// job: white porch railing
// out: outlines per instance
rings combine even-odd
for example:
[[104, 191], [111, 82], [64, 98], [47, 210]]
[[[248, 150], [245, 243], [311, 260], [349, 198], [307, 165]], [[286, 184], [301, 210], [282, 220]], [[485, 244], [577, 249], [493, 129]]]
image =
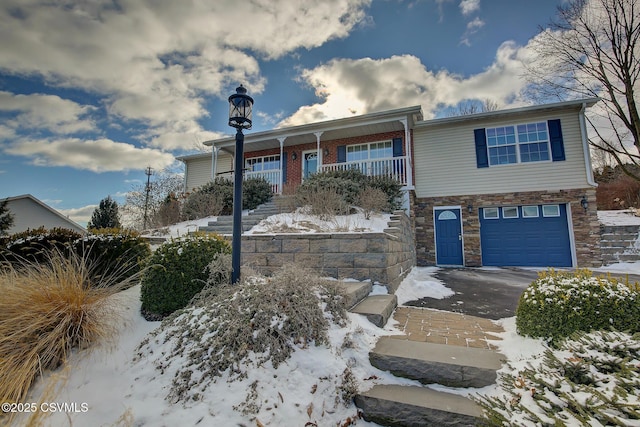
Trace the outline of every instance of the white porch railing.
[[403, 185], [407, 185], [407, 157], [398, 157], [379, 159], [362, 160], [342, 163], [326, 164], [321, 166], [322, 171], [348, 170], [354, 168], [359, 170], [364, 174], [368, 176], [387, 176], [396, 180]]
[[278, 168], [278, 170], [256, 171], [246, 171], [244, 175], [245, 179], [254, 178], [263, 178], [272, 185], [272, 192], [275, 194], [279, 194], [279, 190], [281, 181], [281, 172]]

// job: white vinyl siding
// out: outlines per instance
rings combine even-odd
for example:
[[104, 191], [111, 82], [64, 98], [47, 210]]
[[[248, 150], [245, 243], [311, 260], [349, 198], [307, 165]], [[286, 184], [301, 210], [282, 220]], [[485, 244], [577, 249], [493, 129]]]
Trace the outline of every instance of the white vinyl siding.
[[[427, 126], [419, 126], [414, 129], [414, 156], [416, 197], [430, 197], [475, 194], [482, 194], [569, 189], [590, 187], [587, 181], [585, 159], [580, 132], [578, 111], [543, 113], [531, 113], [515, 115], [511, 118], [504, 116]], [[478, 168], [474, 142], [474, 129], [487, 128], [543, 121], [560, 118], [561, 123], [566, 160], [509, 164], [498, 167]]]
[[11, 227], [7, 230], [8, 234], [12, 234], [25, 231], [28, 229], [35, 229], [42, 227], [49, 229], [59, 227], [73, 230], [77, 232], [85, 232], [85, 230], [78, 225], [66, 220], [61, 213], [58, 215], [44, 207], [28, 197], [12, 199], [8, 201], [7, 206], [9, 210], [14, 217], [14, 221]]
[[[187, 160], [187, 170], [188, 168], [186, 187], [186, 191], [190, 192], [199, 187], [213, 180], [212, 175], [212, 157], [210, 155]], [[228, 172], [232, 170], [232, 156], [225, 153], [218, 153], [216, 172], [219, 173]]]

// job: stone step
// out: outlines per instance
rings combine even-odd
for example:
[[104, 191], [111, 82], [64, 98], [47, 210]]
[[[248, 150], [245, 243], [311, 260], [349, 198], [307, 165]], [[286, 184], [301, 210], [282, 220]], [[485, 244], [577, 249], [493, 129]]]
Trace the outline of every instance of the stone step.
[[371, 389], [355, 396], [355, 404], [362, 411], [364, 420], [386, 426], [476, 426], [482, 415], [482, 411], [479, 405], [466, 397], [449, 393], [441, 392], [418, 386], [376, 385]]
[[378, 327], [383, 327], [391, 316], [397, 305], [397, 296], [392, 294], [393, 295], [376, 295], [368, 296], [349, 311], [357, 314], [361, 314], [367, 317], [368, 320]]
[[362, 282], [354, 281], [341, 281], [337, 284], [343, 291], [346, 295], [346, 305], [349, 309], [353, 307], [361, 301], [368, 296], [372, 289], [372, 283], [369, 281]]
[[501, 368], [504, 356], [492, 350], [432, 343], [405, 340], [388, 337], [381, 337], [369, 355], [370, 363], [379, 369], [391, 372], [393, 375], [416, 380], [424, 384], [436, 383], [452, 387], [483, 387], [495, 383], [497, 376], [496, 371]]

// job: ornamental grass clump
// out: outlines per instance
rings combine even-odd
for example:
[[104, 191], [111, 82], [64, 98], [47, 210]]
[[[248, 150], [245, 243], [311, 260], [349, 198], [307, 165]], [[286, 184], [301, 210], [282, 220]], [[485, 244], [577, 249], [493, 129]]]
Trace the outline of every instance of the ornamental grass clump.
[[[54, 369], [64, 363], [72, 350], [76, 348], [87, 348], [97, 341], [112, 337], [116, 330], [113, 321], [117, 319], [115, 302], [111, 296], [121, 288], [112, 283], [115, 276], [102, 276], [99, 283], [92, 282], [92, 264], [85, 259], [74, 254], [64, 255], [57, 250], [49, 253], [47, 262], [41, 263], [24, 261], [19, 266], [6, 262], [0, 265], [0, 361], [0, 403], [16, 403], [23, 402], [30, 387], [44, 369]], [[120, 286], [128, 286], [127, 282]]]
[[541, 274], [522, 294], [516, 312], [516, 325], [519, 333], [528, 336], [547, 339], [552, 343], [569, 336], [576, 331], [615, 330], [634, 333], [640, 331], [640, 285], [610, 277], [594, 277], [590, 270], [579, 270], [572, 273], [549, 270]]

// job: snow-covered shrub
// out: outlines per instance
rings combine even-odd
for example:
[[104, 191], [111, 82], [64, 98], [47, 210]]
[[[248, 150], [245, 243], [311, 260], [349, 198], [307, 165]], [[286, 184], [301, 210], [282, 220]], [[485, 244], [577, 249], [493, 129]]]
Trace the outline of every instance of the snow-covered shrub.
[[11, 235], [3, 239], [3, 243], [0, 255], [2, 259], [17, 265], [25, 261], [40, 263], [50, 260], [51, 252], [54, 251], [65, 254], [68, 253], [74, 241], [79, 239], [83, 236], [75, 231], [63, 228], [57, 228], [48, 229], [42, 227], [35, 229], [31, 229]]
[[156, 361], [156, 367], [163, 372], [172, 367], [175, 371], [172, 387], [167, 397], [171, 402], [198, 400], [209, 385], [223, 376], [229, 381], [245, 379], [249, 368], [262, 366], [268, 363], [275, 369], [289, 358], [295, 349], [328, 343], [329, 321], [343, 326], [346, 318], [345, 300], [333, 281], [324, 280], [303, 268], [293, 265], [285, 265], [271, 277], [243, 276], [239, 284], [207, 287], [193, 299], [188, 307], [169, 316], [151, 338], [139, 348], [139, 354], [150, 354], [156, 345], [172, 342], [171, 351]]
[[503, 392], [498, 395], [478, 398], [479, 403], [485, 408], [486, 426], [600, 426], [605, 425], [636, 426], [640, 424], [640, 334], [631, 335], [619, 332], [598, 331], [588, 334], [581, 332], [562, 342], [558, 350], [547, 349], [542, 360], [536, 360], [523, 371], [500, 375], [498, 382]]
[[554, 342], [577, 331], [610, 330], [633, 332], [640, 332], [640, 285], [621, 281], [611, 277], [594, 277], [590, 270], [578, 270], [574, 273], [549, 270], [541, 274], [522, 294], [516, 312], [516, 325], [519, 333], [533, 337], [547, 338]]
[[172, 240], [160, 246], [148, 260], [147, 267], [142, 276], [141, 298], [142, 302], [142, 313], [147, 320], [160, 319], [187, 305], [190, 300], [204, 287], [209, 274], [206, 268], [219, 253], [230, 253], [230, 245], [220, 237], [215, 235], [195, 234]]
[[116, 228], [106, 228], [104, 229], [93, 229], [91, 234], [73, 242], [74, 251], [80, 256], [86, 259], [92, 266], [92, 274], [99, 276], [113, 276], [112, 282], [118, 283], [132, 276], [139, 274], [143, 266], [151, 254], [150, 246], [147, 241], [140, 237], [139, 233], [135, 231]]

